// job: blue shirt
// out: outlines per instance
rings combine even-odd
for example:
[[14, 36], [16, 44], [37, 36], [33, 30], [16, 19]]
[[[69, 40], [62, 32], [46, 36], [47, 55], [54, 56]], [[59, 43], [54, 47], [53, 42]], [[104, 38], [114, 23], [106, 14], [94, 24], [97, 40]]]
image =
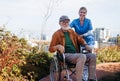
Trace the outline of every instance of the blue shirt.
[[[93, 29], [91, 22], [91, 20], [86, 18], [85, 17], [83, 25], [80, 25], [80, 19], [78, 18], [76, 19], [75, 19], [71, 22], [70, 27], [75, 29], [75, 32], [80, 35], [84, 34]], [[93, 34], [91, 34], [89, 35], [84, 37], [84, 38], [88, 45], [94, 45], [94, 38]]]
[[82, 26], [80, 24], [80, 19], [78, 18], [76, 19], [75, 19], [71, 22], [70, 27], [74, 28], [75, 29], [75, 33], [76, 32], [80, 35], [81, 35], [88, 32], [88, 31], [94, 29], [92, 27], [91, 20], [86, 18], [85, 17], [84, 22]]

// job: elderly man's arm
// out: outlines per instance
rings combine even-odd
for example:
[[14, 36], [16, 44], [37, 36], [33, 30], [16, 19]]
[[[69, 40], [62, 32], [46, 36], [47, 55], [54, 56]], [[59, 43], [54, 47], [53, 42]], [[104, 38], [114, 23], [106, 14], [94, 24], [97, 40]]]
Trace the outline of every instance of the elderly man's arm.
[[59, 41], [57, 37], [59, 37], [55, 34], [53, 34], [51, 42], [49, 47], [49, 51], [52, 52], [56, 52], [56, 51], [62, 54], [63, 52], [64, 54], [64, 46], [60, 44], [58, 44], [58, 40]]

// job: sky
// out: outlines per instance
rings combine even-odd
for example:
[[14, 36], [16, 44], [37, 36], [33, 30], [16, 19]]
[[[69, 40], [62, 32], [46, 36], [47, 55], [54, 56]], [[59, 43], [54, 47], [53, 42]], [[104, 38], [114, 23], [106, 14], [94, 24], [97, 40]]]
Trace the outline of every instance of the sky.
[[[37, 37], [39, 38], [41, 33], [45, 33], [48, 38], [49, 39], [56, 30], [60, 28], [59, 25], [58, 20], [59, 22], [59, 17], [62, 15], [68, 15], [72, 22], [72, 20], [79, 17], [78, 15], [78, 11], [80, 7], [85, 6], [87, 9], [88, 10], [87, 15], [86, 17], [92, 20], [93, 29], [98, 28], [104, 27], [105, 28], [110, 29], [110, 31], [120, 33], [119, 26], [120, 28], [120, 0], [0, 0], [0, 26], [6, 25], [5, 26], [5, 28], [10, 31], [18, 35], [20, 35], [26, 32], [30, 36]], [[49, 8], [50, 8], [53, 10], [48, 12], [50, 15], [46, 21], [46, 23], [44, 23], [44, 17], [46, 13]], [[51, 1], [51, 5], [49, 6], [50, 1]]]

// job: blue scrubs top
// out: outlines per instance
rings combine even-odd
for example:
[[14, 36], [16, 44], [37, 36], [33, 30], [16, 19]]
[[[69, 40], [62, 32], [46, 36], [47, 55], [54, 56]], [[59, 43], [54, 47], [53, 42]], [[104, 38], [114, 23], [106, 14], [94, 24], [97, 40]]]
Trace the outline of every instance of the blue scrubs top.
[[76, 19], [75, 19], [71, 22], [70, 27], [74, 28], [75, 29], [75, 33], [76, 32], [80, 35], [81, 35], [88, 32], [90, 30], [92, 30], [92, 25], [90, 19], [85, 18], [84, 21], [83, 26], [80, 25], [80, 19], [78, 18]]
[[[91, 20], [86, 18], [85, 17], [84, 22], [82, 26], [80, 24], [80, 19], [78, 18], [76, 19], [75, 19], [70, 23], [70, 27], [75, 29], [75, 32], [80, 35], [84, 34], [93, 29], [91, 22]], [[84, 37], [84, 38], [88, 45], [94, 45], [94, 37], [91, 33], [90, 35]]]

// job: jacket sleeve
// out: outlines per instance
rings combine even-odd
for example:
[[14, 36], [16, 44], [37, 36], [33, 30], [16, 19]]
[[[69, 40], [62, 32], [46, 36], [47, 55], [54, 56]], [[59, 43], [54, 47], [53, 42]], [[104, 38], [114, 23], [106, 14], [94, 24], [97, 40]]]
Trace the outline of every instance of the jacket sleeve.
[[58, 45], [57, 44], [57, 37], [58, 37], [55, 32], [52, 37], [51, 44], [50, 42], [49, 50], [50, 52], [54, 52], [57, 51], [54, 46]]

